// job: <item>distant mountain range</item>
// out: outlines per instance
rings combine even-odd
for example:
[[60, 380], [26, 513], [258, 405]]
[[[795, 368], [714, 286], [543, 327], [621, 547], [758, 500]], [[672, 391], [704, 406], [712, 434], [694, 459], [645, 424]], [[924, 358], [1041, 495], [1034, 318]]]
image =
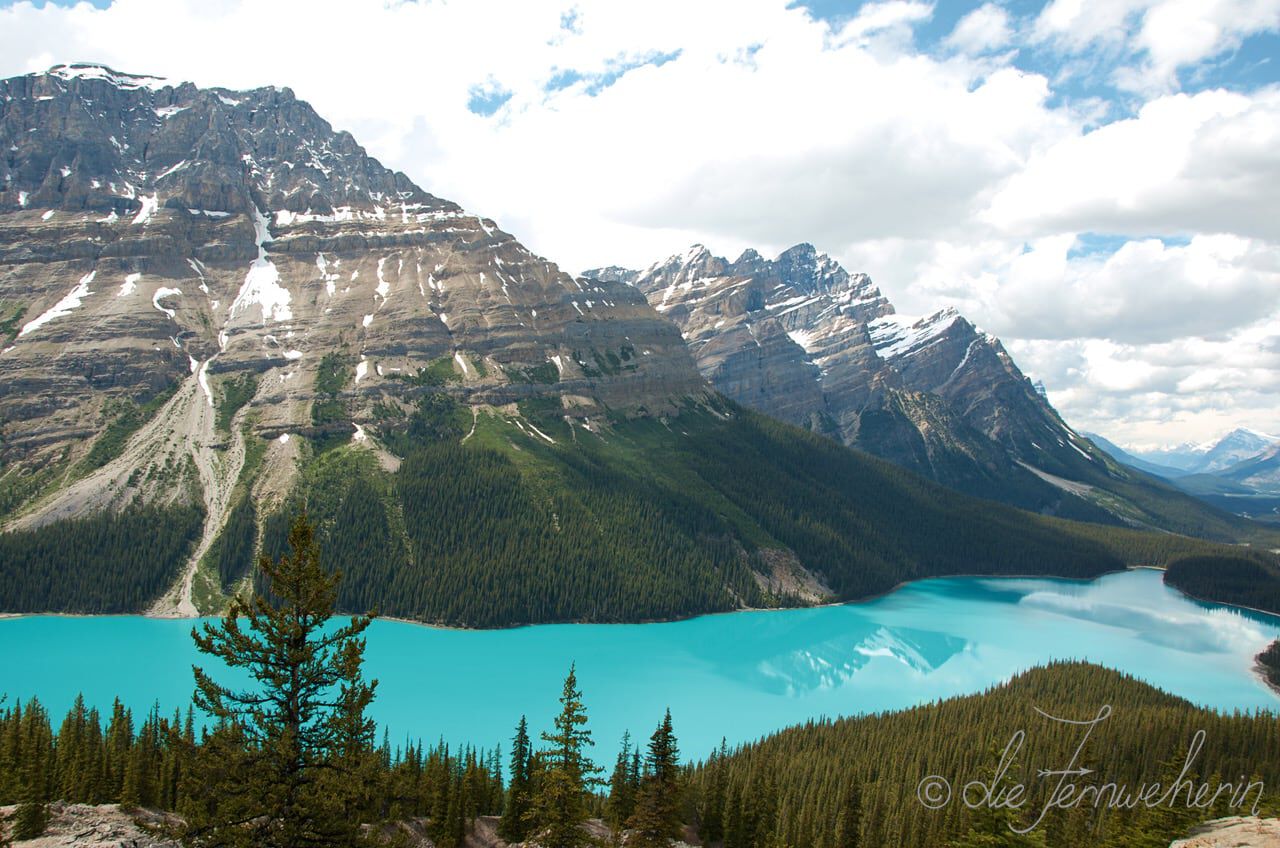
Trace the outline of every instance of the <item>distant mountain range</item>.
[[1245, 428], [1237, 428], [1215, 442], [1182, 445], [1172, 448], [1143, 451], [1126, 450], [1095, 434], [1090, 434], [1091, 439], [1118, 461], [1169, 480], [1182, 489], [1214, 505], [1240, 515], [1274, 521], [1280, 519], [1280, 437]]

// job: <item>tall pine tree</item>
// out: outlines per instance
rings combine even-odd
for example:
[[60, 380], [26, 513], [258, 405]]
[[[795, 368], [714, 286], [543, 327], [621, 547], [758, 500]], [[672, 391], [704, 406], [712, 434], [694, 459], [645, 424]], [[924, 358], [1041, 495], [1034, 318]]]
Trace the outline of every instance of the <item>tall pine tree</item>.
[[196, 774], [190, 784], [205, 790], [188, 808], [187, 842], [198, 845], [250, 844], [267, 848], [349, 845], [357, 841], [359, 821], [349, 820], [346, 793], [358, 790], [353, 781], [327, 779], [331, 771], [345, 768], [342, 746], [365, 745], [371, 731], [360, 715], [372, 696], [372, 687], [360, 677], [367, 616], [352, 618], [346, 626], [326, 627], [334, 612], [339, 576], [323, 570], [313, 529], [304, 512], [294, 521], [289, 535], [290, 553], [274, 563], [265, 556], [259, 562], [265, 590], [249, 599], [236, 598], [219, 625], [207, 624], [191, 633], [200, 651], [248, 674], [253, 684], [240, 691], [217, 683], [203, 668], [195, 667], [195, 704], [215, 720], [217, 728], [195, 764]]
[[629, 731], [622, 737], [622, 744], [609, 783], [609, 794], [605, 807], [605, 822], [617, 833], [622, 831], [635, 810], [636, 792], [638, 787], [632, 778], [631, 766], [632, 760], [632, 750]]
[[522, 715], [514, 735], [510, 763], [510, 774], [506, 803], [498, 827], [498, 833], [507, 842], [524, 842], [531, 827], [530, 814], [532, 801], [531, 772], [532, 749], [528, 734], [526, 717]]
[[593, 842], [583, 826], [589, 816], [590, 790], [600, 782], [595, 776], [599, 770], [591, 761], [584, 750], [591, 744], [591, 733], [585, 726], [588, 720], [580, 691], [577, 687], [576, 668], [572, 665], [563, 687], [560, 713], [554, 720], [554, 733], [543, 732], [541, 736], [547, 746], [542, 753], [543, 768], [539, 778], [532, 816], [535, 823], [534, 834], [542, 848], [579, 848]]
[[669, 708], [663, 719], [651, 737], [645, 759], [645, 773], [636, 796], [635, 810], [628, 823], [633, 833], [627, 845], [639, 848], [664, 848], [681, 835], [680, 811], [681, 807], [679, 776], [679, 753]]

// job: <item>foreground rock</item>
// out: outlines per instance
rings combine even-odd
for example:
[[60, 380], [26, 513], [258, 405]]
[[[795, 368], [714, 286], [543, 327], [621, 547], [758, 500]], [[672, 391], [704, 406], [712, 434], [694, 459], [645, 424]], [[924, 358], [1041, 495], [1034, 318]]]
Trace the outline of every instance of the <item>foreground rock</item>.
[[[114, 848], [179, 848], [179, 843], [162, 837], [163, 829], [176, 823], [177, 819], [171, 815], [148, 810], [122, 811], [118, 805], [94, 805], [52, 803], [49, 808], [50, 822], [45, 834], [37, 839], [12, 843], [17, 848], [50, 848], [68, 846], [76, 848], [92, 848], [96, 846], [110, 846]], [[17, 807], [0, 807], [0, 816], [11, 816]]]
[[1251, 817], [1230, 817], [1207, 823], [1193, 830], [1189, 837], [1173, 842], [1170, 848], [1280, 848], [1280, 820]]

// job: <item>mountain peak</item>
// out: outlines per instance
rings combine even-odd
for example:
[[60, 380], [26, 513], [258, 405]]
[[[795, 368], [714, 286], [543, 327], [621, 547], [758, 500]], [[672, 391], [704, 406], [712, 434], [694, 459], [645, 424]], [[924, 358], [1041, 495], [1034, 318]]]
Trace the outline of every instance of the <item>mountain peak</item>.
[[1250, 439], [1258, 441], [1271, 443], [1280, 442], [1280, 436], [1275, 435], [1246, 427], [1239, 427], [1234, 429], [1224, 436], [1219, 442], [1220, 443], [1229, 439]]
[[408, 212], [462, 213], [458, 207], [427, 194], [404, 175], [384, 167], [345, 132], [337, 131], [288, 88], [264, 87], [248, 91], [198, 87], [188, 82], [175, 86], [158, 77], [124, 72], [96, 63], [57, 65], [46, 73], [0, 80], [7, 116], [0, 133], [9, 152], [0, 185], [0, 208], [87, 211], [133, 219], [145, 210], [168, 207], [220, 214], [250, 214], [255, 207], [316, 218], [384, 214], [389, 207], [408, 207]]
[[120, 72], [104, 64], [87, 62], [78, 62], [67, 64], [58, 64], [49, 69], [44, 74], [67, 80], [85, 79], [90, 80], [101, 80], [119, 88], [128, 89], [148, 88], [153, 89], [170, 87], [171, 83], [165, 78], [149, 75]]

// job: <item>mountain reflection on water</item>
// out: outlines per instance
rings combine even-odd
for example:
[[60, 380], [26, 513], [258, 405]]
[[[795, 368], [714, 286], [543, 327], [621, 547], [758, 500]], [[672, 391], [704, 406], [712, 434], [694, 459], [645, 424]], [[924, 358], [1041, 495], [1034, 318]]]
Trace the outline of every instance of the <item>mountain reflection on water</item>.
[[[535, 731], [549, 728], [566, 668], [576, 662], [600, 759], [609, 759], [623, 730], [645, 739], [668, 706], [685, 755], [701, 756], [725, 738], [733, 745], [809, 719], [894, 710], [985, 689], [1027, 668], [1055, 659], [1085, 659], [1122, 670], [1199, 704], [1222, 709], [1280, 709], [1280, 699], [1252, 673], [1253, 656], [1280, 633], [1280, 618], [1190, 600], [1162, 584], [1159, 572], [1139, 570], [1088, 581], [959, 577], [918, 582], [868, 602], [808, 609], [730, 613], [668, 623], [633, 625], [547, 625], [496, 631], [445, 630], [392, 621], [376, 621], [368, 632], [367, 669], [380, 683], [372, 714], [399, 741], [409, 738], [504, 745], [522, 713]], [[201, 662], [190, 641], [191, 622], [113, 615], [109, 617], [31, 617], [0, 620], [0, 688], [14, 700], [36, 694], [56, 715], [65, 711], [78, 692], [102, 709], [118, 695], [140, 713], [158, 701], [163, 713], [190, 702], [192, 662]]]

